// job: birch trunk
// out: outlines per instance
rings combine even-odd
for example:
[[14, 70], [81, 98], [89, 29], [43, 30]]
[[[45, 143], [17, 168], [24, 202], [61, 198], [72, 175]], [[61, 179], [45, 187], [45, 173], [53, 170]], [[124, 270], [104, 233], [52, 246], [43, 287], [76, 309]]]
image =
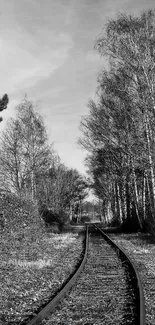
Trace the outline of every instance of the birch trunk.
[[155, 207], [155, 179], [154, 175], [153, 164], [151, 152], [151, 148], [150, 139], [149, 133], [148, 118], [146, 114], [145, 121], [145, 129], [146, 133], [147, 145], [148, 151], [149, 165], [150, 169], [151, 181], [152, 186], [153, 198], [153, 210]]
[[143, 182], [142, 197], [142, 203], [143, 215], [144, 221], [146, 218], [146, 183], [145, 172], [143, 178]]
[[35, 194], [35, 190], [34, 177], [34, 172], [32, 168], [31, 175], [31, 188], [32, 200], [34, 200]]
[[154, 209], [153, 209], [152, 205], [152, 201], [150, 188], [149, 183], [148, 175], [146, 173], [146, 185], [148, 196], [149, 203], [152, 216], [153, 216]]
[[123, 220], [127, 219], [127, 211], [126, 196], [126, 179], [123, 175], [121, 185], [122, 185], [121, 188], [119, 186], [120, 191], [120, 195], [122, 203], [122, 216]]
[[133, 157], [131, 157], [131, 163], [132, 171], [133, 183], [134, 187], [135, 203], [136, 213], [140, 228], [142, 229], [142, 224], [139, 214], [139, 201], [138, 194], [137, 183], [136, 179], [135, 170], [133, 159]]
[[123, 221], [122, 205], [121, 201], [120, 190], [118, 183], [118, 181], [116, 181], [116, 196], [117, 206], [118, 212], [120, 223], [124, 222]]
[[130, 193], [129, 178], [129, 174], [126, 178], [126, 199], [127, 213], [127, 218], [130, 219], [131, 219], [131, 206]]
[[111, 222], [112, 218], [113, 214], [112, 216], [111, 202], [112, 201], [108, 200], [107, 209], [107, 217], [108, 221], [107, 219], [108, 223]]
[[70, 204], [70, 211], [69, 216], [69, 220], [72, 221], [73, 217], [72, 208], [72, 204]]

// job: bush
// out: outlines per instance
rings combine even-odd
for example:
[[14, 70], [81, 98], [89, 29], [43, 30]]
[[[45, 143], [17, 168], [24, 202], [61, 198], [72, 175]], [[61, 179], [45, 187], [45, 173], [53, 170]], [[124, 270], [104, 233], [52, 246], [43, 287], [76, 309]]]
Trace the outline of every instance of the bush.
[[83, 216], [81, 219], [80, 223], [84, 224], [86, 222], [90, 222], [90, 218], [87, 216]]
[[19, 198], [18, 196], [12, 193], [2, 193], [1, 191], [0, 195], [0, 199], [1, 227], [3, 227], [3, 231], [11, 232], [13, 231], [18, 232], [24, 231], [31, 228], [36, 230], [40, 228], [41, 229], [43, 225], [43, 223], [39, 215], [38, 209], [36, 204], [34, 202]]
[[48, 207], [42, 207], [40, 210], [41, 215], [43, 220], [44, 220], [45, 224], [47, 227], [52, 225], [56, 223], [59, 225], [59, 230], [62, 231], [63, 229], [64, 224], [68, 221], [68, 217], [66, 213], [62, 210], [59, 210], [58, 212], [48, 209], [46, 208]]
[[118, 219], [115, 218], [111, 220], [113, 221], [109, 222], [111, 223], [107, 225], [110, 227], [120, 227], [120, 223]]

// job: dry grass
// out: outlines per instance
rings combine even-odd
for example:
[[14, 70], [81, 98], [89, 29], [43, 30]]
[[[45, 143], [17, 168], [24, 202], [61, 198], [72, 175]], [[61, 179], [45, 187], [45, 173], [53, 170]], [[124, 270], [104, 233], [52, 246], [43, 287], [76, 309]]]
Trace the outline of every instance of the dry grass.
[[29, 242], [26, 236], [20, 240], [15, 236], [7, 238], [6, 236], [2, 236], [0, 244], [2, 248], [0, 258], [0, 276], [2, 280], [1, 285], [0, 308], [0, 324], [6, 325], [11, 324], [19, 324], [32, 313], [33, 315], [42, 303], [48, 301], [49, 297], [53, 295], [60, 287], [74, 269], [77, 262], [79, 260], [83, 245], [83, 237], [70, 233], [60, 235], [54, 234], [40, 233], [40, 237], [36, 236], [36, 241]]

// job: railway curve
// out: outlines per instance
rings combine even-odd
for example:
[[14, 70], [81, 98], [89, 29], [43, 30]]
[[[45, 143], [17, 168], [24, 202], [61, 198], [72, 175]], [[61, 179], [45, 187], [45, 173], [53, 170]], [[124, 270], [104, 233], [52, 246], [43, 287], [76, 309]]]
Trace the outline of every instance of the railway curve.
[[[85, 252], [80, 265], [72, 277], [54, 299], [35, 316], [27, 325], [39, 325], [43, 319], [48, 317], [51, 313], [51, 320], [53, 320], [53, 316], [55, 313], [56, 307], [61, 301], [62, 306], [65, 295], [67, 300], [67, 294], [69, 290], [73, 291], [78, 282], [78, 292], [75, 291], [75, 296], [79, 296], [80, 292], [86, 296], [91, 296], [95, 295], [96, 285], [94, 281], [90, 286], [91, 289], [90, 292], [85, 284], [85, 280], [89, 275], [89, 271], [91, 276], [91, 268], [95, 262], [95, 256], [89, 261], [90, 257], [89, 256], [87, 264], [86, 261], [88, 253], [88, 230], [89, 226], [87, 224], [86, 229]], [[139, 325], [145, 325], [145, 304], [143, 290], [140, 278], [135, 264], [124, 250], [117, 244], [105, 233], [98, 226], [94, 224], [94, 229], [99, 232], [102, 238], [113, 248], [114, 248], [117, 253], [118, 258], [121, 258], [122, 264], [125, 263], [125, 267], [129, 266], [130, 270], [130, 274], [132, 278], [132, 285], [134, 285], [134, 290], [136, 297], [136, 308], [134, 305], [134, 311], [136, 311], [136, 322], [133, 324]], [[95, 270], [96, 274], [98, 277], [97, 283], [102, 280], [105, 286], [106, 282], [110, 283], [108, 279], [113, 280], [113, 275], [115, 278], [117, 274], [112, 274], [112, 279], [108, 273], [103, 274], [102, 263], [106, 263], [108, 260], [108, 254], [111, 255], [111, 261], [113, 261], [113, 256], [106, 252], [108, 245], [106, 248], [101, 250], [101, 255], [98, 257], [99, 267], [97, 266]], [[103, 293], [100, 287], [97, 293], [97, 297]], [[77, 313], [76, 315], [73, 315], [73, 317], [80, 317], [81, 315]], [[97, 247], [99, 242], [96, 241], [95, 245]], [[64, 324], [68, 324], [67, 320], [62, 323]], [[80, 323], [80, 320], [78, 324], [90, 324], [88, 323]], [[104, 296], [99, 298], [104, 301]], [[82, 277], [83, 274], [84, 280], [80, 280]], [[117, 265], [114, 265], [114, 270], [115, 270]], [[91, 291], [93, 287], [94, 285], [94, 291]], [[60, 305], [59, 311], [60, 313], [61, 307]], [[54, 317], [54, 322], [56, 325], [55, 318]], [[89, 323], [92, 324], [99, 324], [97, 323]], [[84, 268], [86, 264], [86, 271]], [[76, 304], [76, 299], [74, 300], [75, 304]], [[101, 245], [104, 246], [102, 241]], [[130, 321], [129, 324], [132, 324]], [[87, 267], [88, 263], [88, 269]]]
[[143, 287], [139, 273], [136, 266], [134, 262], [130, 257], [119, 244], [117, 244], [101, 229], [96, 225], [94, 225], [96, 229], [98, 229], [102, 234], [113, 246], [118, 248], [118, 249], [124, 257], [125, 259], [126, 257], [130, 265], [133, 270], [133, 274], [134, 273], [137, 290], [137, 292], [139, 297], [138, 301], [139, 300], [138, 312], [139, 316], [139, 323], [140, 325], [144, 325], [146, 324], [145, 319], [145, 301], [144, 296]]

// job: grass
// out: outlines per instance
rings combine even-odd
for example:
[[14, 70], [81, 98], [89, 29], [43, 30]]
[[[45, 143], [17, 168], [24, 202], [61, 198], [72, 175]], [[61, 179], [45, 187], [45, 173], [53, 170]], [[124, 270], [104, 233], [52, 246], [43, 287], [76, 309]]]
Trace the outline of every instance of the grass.
[[11, 324], [22, 324], [24, 320], [26, 320], [30, 314], [34, 315], [41, 305], [47, 302], [51, 296], [53, 296], [74, 269], [77, 262], [79, 260], [83, 245], [83, 237], [71, 233], [59, 234], [40, 233], [38, 237], [36, 234], [36, 240], [29, 241], [29, 237], [28, 234], [19, 239], [19, 236], [7, 236], [7, 234], [3, 234], [0, 241], [1, 248], [0, 263], [0, 276], [2, 280], [1, 284], [0, 307], [0, 324], [6, 325]]

